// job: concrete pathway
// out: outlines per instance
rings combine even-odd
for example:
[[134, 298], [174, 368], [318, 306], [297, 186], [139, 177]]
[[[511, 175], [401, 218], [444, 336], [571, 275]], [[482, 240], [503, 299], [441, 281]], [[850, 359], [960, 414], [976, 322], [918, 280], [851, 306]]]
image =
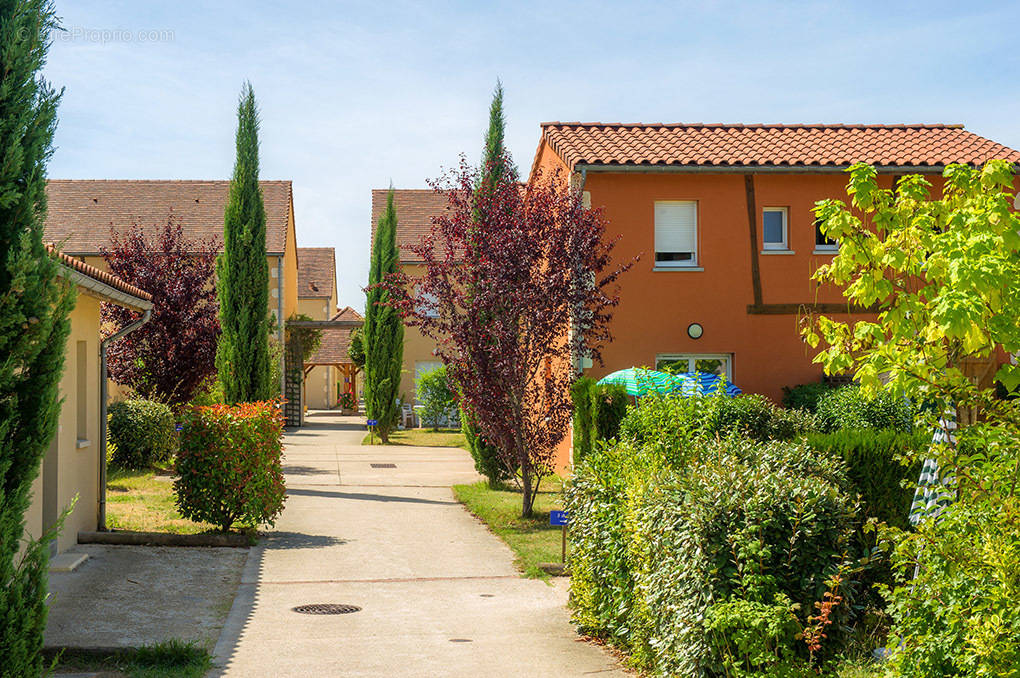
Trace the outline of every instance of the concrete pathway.
[[[364, 433], [361, 419], [314, 412], [305, 428], [286, 436], [287, 507], [263, 545], [251, 550], [241, 584], [215, 653], [218, 675], [235, 676], [509, 677], [614, 676], [626, 675], [602, 649], [579, 640], [568, 622], [565, 581], [548, 584], [518, 577], [510, 550], [455, 501], [449, 486], [478, 479], [469, 455], [461, 449], [359, 446]], [[330, 616], [297, 614], [292, 607], [318, 603], [342, 603], [363, 608], [357, 613]]]

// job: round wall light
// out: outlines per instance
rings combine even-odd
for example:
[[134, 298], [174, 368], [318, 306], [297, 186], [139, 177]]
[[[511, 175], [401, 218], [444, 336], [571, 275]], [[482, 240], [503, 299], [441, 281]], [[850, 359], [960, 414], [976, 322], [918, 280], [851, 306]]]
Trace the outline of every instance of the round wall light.
[[699, 339], [703, 334], [704, 330], [702, 325], [698, 323], [691, 323], [687, 329], [688, 336], [693, 339]]

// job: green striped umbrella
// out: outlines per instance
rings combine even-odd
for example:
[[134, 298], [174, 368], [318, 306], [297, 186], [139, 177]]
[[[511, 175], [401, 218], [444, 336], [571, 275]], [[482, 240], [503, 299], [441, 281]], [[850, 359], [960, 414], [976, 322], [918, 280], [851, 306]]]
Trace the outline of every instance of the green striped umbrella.
[[617, 384], [623, 386], [629, 395], [637, 397], [647, 395], [651, 393], [668, 393], [678, 388], [674, 377], [666, 373], [642, 368], [628, 368], [614, 372], [599, 380], [597, 384]]

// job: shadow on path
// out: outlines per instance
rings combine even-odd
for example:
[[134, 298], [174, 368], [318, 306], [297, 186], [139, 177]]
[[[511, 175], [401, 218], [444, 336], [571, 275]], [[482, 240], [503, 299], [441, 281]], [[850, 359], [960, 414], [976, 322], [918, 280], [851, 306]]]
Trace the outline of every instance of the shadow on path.
[[266, 533], [267, 541], [266, 545], [271, 548], [302, 549], [324, 548], [346, 544], [348, 540], [328, 535], [312, 535], [304, 533], [283, 531], [275, 531]]
[[413, 503], [439, 505], [449, 505], [460, 506], [459, 502], [455, 501], [435, 500], [419, 498], [373, 494], [316, 490], [303, 488], [287, 488], [287, 495], [333, 498], [366, 501], [373, 501], [387, 503]]

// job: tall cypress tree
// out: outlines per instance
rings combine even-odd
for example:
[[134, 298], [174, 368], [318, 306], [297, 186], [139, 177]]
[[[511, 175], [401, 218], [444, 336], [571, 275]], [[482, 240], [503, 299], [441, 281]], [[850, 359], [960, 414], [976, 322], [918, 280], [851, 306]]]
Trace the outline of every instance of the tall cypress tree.
[[372, 249], [363, 337], [365, 355], [365, 401], [367, 418], [377, 420], [377, 430], [383, 443], [388, 443], [389, 433], [395, 428], [399, 414], [396, 402], [399, 387], [403, 353], [403, 322], [397, 311], [387, 304], [390, 300], [390, 293], [382, 286], [387, 274], [398, 272], [399, 259], [396, 241], [397, 217], [392, 186], [387, 197], [387, 206], [377, 225]]
[[221, 334], [217, 348], [216, 363], [226, 402], [231, 404], [271, 399], [277, 390], [272, 381], [268, 340], [271, 326], [268, 311], [268, 296], [269, 273], [266, 255], [266, 214], [259, 179], [259, 119], [254, 92], [250, 82], [246, 82], [240, 97], [236, 138], [236, 156], [229, 197], [224, 216], [224, 250], [217, 263]]
[[[481, 166], [480, 190], [485, 191], [491, 188], [507, 170], [506, 163], [511, 162], [504, 146], [505, 128], [505, 119], [503, 109], [503, 89], [501, 83], [498, 79], [489, 110], [489, 123], [485, 135]], [[462, 430], [468, 443], [477, 470], [487, 477], [489, 486], [495, 490], [509, 473], [500, 460], [498, 449], [487, 441], [482, 435], [476, 423], [468, 412], [461, 410]], [[475, 217], [476, 221], [480, 221], [481, 217], [476, 210]]]
[[41, 540], [30, 544], [20, 559], [18, 555], [32, 485], [56, 427], [60, 409], [59, 389], [69, 328], [67, 317], [74, 303], [73, 289], [57, 281], [58, 267], [43, 246], [43, 225], [46, 207], [45, 166], [51, 154], [59, 95], [39, 77], [49, 46], [49, 33], [57, 24], [49, 0], [8, 0], [0, 3], [0, 196], [0, 428], [0, 665], [5, 676], [39, 676], [43, 667], [41, 654], [46, 618], [48, 544]]

